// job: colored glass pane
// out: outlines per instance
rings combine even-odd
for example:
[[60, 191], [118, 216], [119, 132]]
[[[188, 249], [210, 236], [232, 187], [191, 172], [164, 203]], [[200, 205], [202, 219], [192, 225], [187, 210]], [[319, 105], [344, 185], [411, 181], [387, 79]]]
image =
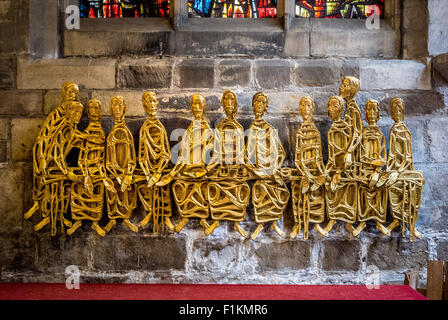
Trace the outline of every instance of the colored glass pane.
[[169, 16], [169, 0], [81, 0], [80, 7], [81, 17], [86, 18], [115, 18], [130, 17], [134, 18], [145, 17], [165, 17]]
[[366, 18], [375, 12], [375, 5], [381, 17], [383, 17], [384, 4], [384, 0], [296, 0], [296, 7], [295, 9], [296, 17], [309, 18], [347, 18], [364, 19]]
[[275, 18], [277, 15], [277, 0], [189, 0], [189, 17], [206, 17], [229, 18]]

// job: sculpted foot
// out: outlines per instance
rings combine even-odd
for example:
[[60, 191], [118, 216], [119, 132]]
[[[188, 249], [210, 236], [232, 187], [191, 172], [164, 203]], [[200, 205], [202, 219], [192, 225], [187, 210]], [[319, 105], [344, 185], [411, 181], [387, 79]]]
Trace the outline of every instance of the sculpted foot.
[[387, 228], [389, 231], [390, 232], [394, 229], [399, 225], [399, 221], [398, 219], [394, 219], [394, 220]]
[[93, 230], [97, 232], [101, 237], [105, 237], [106, 233], [106, 231], [101, 228], [98, 223], [98, 221], [97, 223], [96, 221], [92, 223], [92, 226], [91, 226]]
[[391, 236], [391, 231], [382, 224], [378, 222], [377, 221], [376, 228], [379, 230], [384, 234], [388, 236]]
[[210, 226], [205, 219], [201, 219], [200, 221], [200, 225], [204, 228], [204, 230], [208, 229]]
[[240, 235], [246, 239], [248, 238], [248, 234], [246, 230], [243, 229], [239, 223], [240, 222], [235, 222], [234, 227], [234, 229], [240, 233]]
[[139, 221], [141, 222], [137, 225], [141, 228], [145, 227], [149, 222], [152, 215], [152, 213], [148, 213], [145, 218], [141, 221]]
[[169, 217], [166, 217], [164, 222], [168, 229], [172, 231], [176, 230], [175, 229], [175, 228]]
[[218, 222], [217, 220], [213, 222], [209, 227], [205, 229], [205, 235], [210, 235], [219, 225], [219, 220]]
[[110, 232], [111, 229], [115, 226], [116, 226], [116, 222], [117, 223], [115, 219], [111, 219], [113, 220], [110, 220], [104, 229], [106, 232]]
[[45, 218], [39, 223], [34, 227], [34, 231], [38, 231], [40, 230], [50, 222], [50, 218], [48, 217]]
[[139, 230], [137, 226], [132, 223], [129, 219], [123, 219], [123, 223], [131, 230], [137, 233], [138, 231]]
[[365, 222], [361, 222], [356, 229], [353, 230], [353, 229], [352, 225], [348, 224], [346, 224], [348, 230], [351, 232], [354, 237], [358, 237], [362, 230], [364, 230], [366, 228], [366, 224]]
[[314, 226], [314, 230], [315, 230], [320, 234], [325, 237], [328, 237], [328, 233], [325, 229], [320, 226], [320, 224], [315, 224]]
[[187, 218], [183, 218], [177, 226], [175, 226], [175, 232], [179, 233], [189, 221], [189, 219]]
[[300, 224], [298, 224], [294, 226], [293, 230], [290, 234], [290, 238], [292, 239], [296, 238], [296, 237], [300, 230]]
[[336, 224], [336, 220], [330, 220], [330, 221], [327, 225], [324, 230], [327, 232], [328, 235], [329, 233], [332, 229], [335, 224]]
[[31, 209], [30, 209], [25, 213], [24, 218], [25, 220], [30, 219], [35, 212], [39, 209], [39, 202], [35, 201]]
[[73, 224], [70, 220], [63, 218], [63, 224], [68, 227], [72, 227]]
[[277, 222], [278, 221], [274, 221], [272, 225], [272, 229], [278, 233], [281, 237], [285, 238], [286, 236], [285, 232], [278, 227]]
[[80, 226], [81, 228], [82, 222], [81, 220], [77, 220], [73, 225], [71, 228], [67, 229], [67, 235], [72, 235]]
[[253, 234], [252, 232], [251, 239], [254, 240], [256, 239], [263, 228], [263, 226], [260, 222], [260, 225], [259, 223], [255, 231], [254, 232]]

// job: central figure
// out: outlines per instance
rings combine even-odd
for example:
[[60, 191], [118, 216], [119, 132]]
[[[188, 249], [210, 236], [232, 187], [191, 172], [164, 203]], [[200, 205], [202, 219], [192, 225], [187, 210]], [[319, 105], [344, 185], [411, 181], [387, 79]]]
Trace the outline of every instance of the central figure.
[[248, 233], [240, 226], [240, 222], [244, 220], [249, 201], [250, 191], [248, 184], [245, 180], [247, 176], [247, 172], [244, 159], [244, 129], [235, 118], [238, 108], [237, 96], [232, 90], [227, 90], [223, 93], [222, 100], [222, 105], [227, 117], [219, 123], [215, 130], [213, 157], [206, 170], [210, 173], [210, 182], [208, 186], [208, 198], [210, 205], [211, 215], [214, 221], [212, 225], [206, 230], [206, 234], [212, 233], [215, 228], [219, 226], [219, 221], [223, 220], [234, 221], [234, 227], [244, 238], [248, 238]]
[[189, 221], [190, 218], [199, 218], [201, 226], [206, 230], [210, 227], [206, 220], [209, 216], [210, 210], [207, 197], [208, 180], [204, 177], [207, 172], [206, 168], [207, 158], [211, 152], [213, 145], [214, 136], [209, 124], [204, 118], [205, 107], [206, 105], [205, 98], [199, 94], [194, 94], [190, 100], [190, 106], [194, 119], [184, 134], [182, 140], [178, 159], [174, 168], [159, 181], [156, 185], [160, 187], [167, 185], [176, 177], [176, 180], [172, 186], [173, 195], [178, 209], [179, 214], [182, 219], [175, 228], [175, 232], [180, 232]]
[[254, 174], [258, 179], [254, 184], [252, 190], [252, 200], [254, 208], [255, 220], [258, 225], [251, 237], [253, 241], [263, 228], [263, 223], [272, 221], [272, 227], [280, 236], [285, 237], [285, 232], [278, 227], [277, 222], [281, 217], [287, 205], [290, 195], [288, 189], [281, 176], [280, 169], [286, 156], [285, 151], [278, 136], [277, 130], [264, 120], [263, 117], [267, 110], [269, 102], [268, 96], [262, 92], [258, 92], [253, 96], [252, 105], [255, 118], [251, 124], [249, 130], [246, 152], [249, 166]]

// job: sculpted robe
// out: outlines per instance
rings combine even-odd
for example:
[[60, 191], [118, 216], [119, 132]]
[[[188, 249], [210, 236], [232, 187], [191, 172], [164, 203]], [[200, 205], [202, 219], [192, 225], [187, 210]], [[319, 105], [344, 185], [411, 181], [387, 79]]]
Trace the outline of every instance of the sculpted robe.
[[255, 222], [260, 223], [279, 220], [280, 219], [289, 199], [290, 194], [285, 183], [281, 179], [275, 180], [272, 176], [278, 172], [286, 156], [284, 149], [279, 138], [276, 130], [264, 120], [254, 120], [250, 126], [246, 151], [248, 161], [256, 167], [254, 168], [263, 170], [267, 176], [263, 179], [257, 180], [252, 188], [252, 201], [254, 206]]
[[[165, 128], [159, 120], [155, 119], [147, 119], [140, 129], [139, 148], [139, 154], [138, 158], [140, 166], [148, 179], [156, 173], [162, 174], [163, 169], [166, 167], [170, 160], [170, 146]], [[154, 184], [150, 189], [147, 185], [147, 179], [138, 184], [138, 196], [146, 211], [152, 213], [153, 227], [154, 232], [159, 232], [159, 224], [164, 228], [163, 222], [166, 217], [170, 217], [172, 212], [169, 186], [158, 187]]]

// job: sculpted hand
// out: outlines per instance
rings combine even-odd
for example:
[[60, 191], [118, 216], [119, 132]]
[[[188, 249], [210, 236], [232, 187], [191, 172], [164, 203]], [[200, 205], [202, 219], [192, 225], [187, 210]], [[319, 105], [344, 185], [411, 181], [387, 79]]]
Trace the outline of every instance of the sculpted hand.
[[93, 182], [91, 177], [90, 176], [86, 176], [84, 179], [84, 187], [89, 193], [93, 193]]
[[351, 166], [353, 162], [352, 158], [352, 154], [350, 153], [346, 153], [344, 157], [345, 167], [346, 168], [347, 168]]
[[108, 191], [114, 193], [116, 193], [116, 189], [114, 187], [113, 183], [111, 179], [107, 177], [106, 176], [103, 180], [103, 183]]
[[160, 177], [161, 179], [161, 174], [159, 173], [155, 173], [149, 180], [147, 184], [147, 187], [150, 188], [154, 186], [158, 181], [159, 183]]
[[159, 180], [155, 185], [160, 187], [168, 185], [173, 179], [173, 176], [169, 174], [168, 174], [164, 176], [163, 176], [160, 181]]
[[66, 177], [67, 175], [67, 179], [68, 179], [75, 182], [79, 182], [79, 179], [77, 175], [70, 171], [68, 171]]
[[339, 184], [340, 176], [340, 174], [335, 174], [332, 179], [330, 186], [332, 192], [335, 192], [338, 184]]
[[121, 186], [121, 192], [125, 192], [126, 190], [130, 189], [130, 187], [132, 180], [132, 175], [126, 175], [123, 180]]

